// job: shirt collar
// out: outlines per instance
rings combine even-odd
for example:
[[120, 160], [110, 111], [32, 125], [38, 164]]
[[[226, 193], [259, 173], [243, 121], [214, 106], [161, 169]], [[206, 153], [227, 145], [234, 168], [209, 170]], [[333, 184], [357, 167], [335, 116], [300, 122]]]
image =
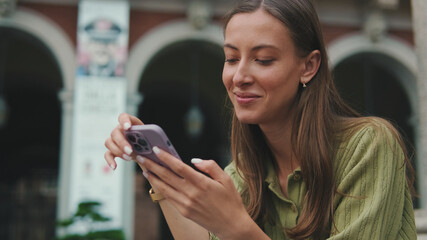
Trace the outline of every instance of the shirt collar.
[[[280, 184], [273, 164], [271, 160], [267, 160], [266, 163], [266, 168], [267, 172], [266, 176], [265, 181], [268, 185], [268, 188], [280, 198], [284, 200], [286, 200], [285, 199], [281, 190]], [[288, 182], [291, 177], [296, 174], [301, 174], [301, 171], [300, 166], [293, 171], [293, 173], [288, 176]]]
[[[271, 185], [271, 184], [276, 182], [277, 183], [279, 182], [277, 176], [277, 175], [272, 162], [273, 161], [269, 160], [267, 161], [266, 162], [266, 168], [267, 172], [265, 180], [265, 182]], [[301, 174], [301, 168], [299, 167], [295, 169], [291, 175], [297, 174], [295, 173]]]

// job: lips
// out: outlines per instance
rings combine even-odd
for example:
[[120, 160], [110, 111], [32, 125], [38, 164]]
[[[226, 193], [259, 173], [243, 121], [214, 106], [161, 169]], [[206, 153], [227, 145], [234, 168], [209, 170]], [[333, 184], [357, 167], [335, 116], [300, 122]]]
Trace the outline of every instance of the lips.
[[253, 103], [255, 101], [261, 97], [261, 96], [258, 95], [253, 93], [243, 92], [234, 92], [235, 98], [238, 104], [243, 104], [241, 105]]

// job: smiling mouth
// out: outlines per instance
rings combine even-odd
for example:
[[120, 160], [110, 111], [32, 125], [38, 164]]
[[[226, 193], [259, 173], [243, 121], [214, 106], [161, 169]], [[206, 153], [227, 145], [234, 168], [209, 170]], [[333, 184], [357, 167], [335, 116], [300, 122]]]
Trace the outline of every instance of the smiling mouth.
[[235, 97], [236, 100], [238, 104], [243, 104], [241, 105], [248, 104], [249, 104], [255, 101], [261, 97], [259, 96], [254, 94], [248, 93], [234, 93]]

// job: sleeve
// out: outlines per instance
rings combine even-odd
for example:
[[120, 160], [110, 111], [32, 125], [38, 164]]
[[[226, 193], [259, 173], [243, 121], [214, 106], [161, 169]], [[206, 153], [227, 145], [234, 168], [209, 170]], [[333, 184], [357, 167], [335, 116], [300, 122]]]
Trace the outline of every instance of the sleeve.
[[214, 233], [209, 232], [209, 234], [210, 240], [218, 240], [220, 239], [213, 234]]
[[[388, 128], [384, 126], [363, 128], [356, 139], [352, 139], [346, 151], [351, 151], [349, 160], [342, 159], [337, 161], [348, 161], [337, 170], [337, 178], [338, 192], [334, 202], [334, 221], [331, 226], [330, 240], [355, 239], [416, 239], [416, 233], [413, 219], [413, 211], [410, 195], [406, 180], [403, 150]], [[402, 234], [402, 225], [407, 225], [409, 221], [410, 231]]]

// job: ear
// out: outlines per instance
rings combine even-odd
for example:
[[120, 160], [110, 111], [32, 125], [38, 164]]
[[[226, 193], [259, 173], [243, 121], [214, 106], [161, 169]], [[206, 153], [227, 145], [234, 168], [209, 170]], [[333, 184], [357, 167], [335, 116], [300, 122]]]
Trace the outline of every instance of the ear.
[[318, 71], [321, 61], [321, 54], [319, 50], [314, 50], [305, 58], [304, 67], [301, 75], [301, 79], [300, 80], [302, 84], [306, 84], [310, 82], [313, 77], [315, 76]]

